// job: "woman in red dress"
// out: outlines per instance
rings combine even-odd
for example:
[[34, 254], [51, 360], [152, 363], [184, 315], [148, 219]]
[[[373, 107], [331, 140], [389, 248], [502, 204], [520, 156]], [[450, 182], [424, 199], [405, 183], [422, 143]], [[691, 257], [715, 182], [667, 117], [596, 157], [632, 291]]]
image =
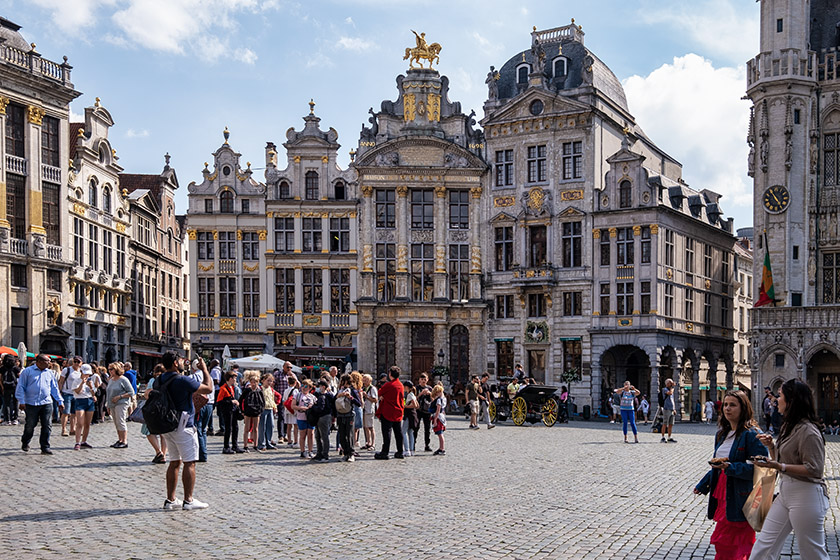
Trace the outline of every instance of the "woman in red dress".
[[715, 560], [748, 560], [755, 539], [755, 532], [746, 520], [742, 510], [753, 485], [753, 464], [746, 461], [753, 456], [767, 456], [768, 450], [758, 439], [759, 428], [753, 417], [753, 412], [748, 396], [742, 391], [729, 391], [725, 396], [719, 421], [719, 429], [715, 438], [715, 451], [711, 469], [694, 489], [695, 494], [710, 494], [707, 517], [716, 521], [716, 527], [710, 539], [716, 550]]

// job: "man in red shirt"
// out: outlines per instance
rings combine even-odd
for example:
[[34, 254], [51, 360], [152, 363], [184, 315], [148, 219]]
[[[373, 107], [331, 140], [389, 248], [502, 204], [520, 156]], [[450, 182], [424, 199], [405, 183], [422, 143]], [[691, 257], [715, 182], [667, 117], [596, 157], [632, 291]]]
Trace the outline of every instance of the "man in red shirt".
[[393, 430], [396, 447], [394, 458], [403, 459], [403, 442], [401, 426], [403, 418], [404, 404], [404, 390], [403, 385], [399, 380], [401, 369], [397, 366], [392, 366], [389, 371], [389, 381], [382, 386], [379, 391], [379, 405], [378, 412], [381, 424], [382, 438], [383, 436], [382, 450], [374, 455], [375, 459], [385, 460], [389, 458], [389, 452], [391, 436], [391, 430]]

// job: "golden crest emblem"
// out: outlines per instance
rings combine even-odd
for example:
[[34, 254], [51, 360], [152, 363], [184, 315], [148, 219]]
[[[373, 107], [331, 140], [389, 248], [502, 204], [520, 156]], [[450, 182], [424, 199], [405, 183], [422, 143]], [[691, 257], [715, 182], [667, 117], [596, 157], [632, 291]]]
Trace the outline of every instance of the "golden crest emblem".
[[528, 203], [529, 207], [535, 210], [540, 210], [542, 207], [546, 197], [544, 191], [539, 187], [533, 187], [529, 192], [529, 201]]

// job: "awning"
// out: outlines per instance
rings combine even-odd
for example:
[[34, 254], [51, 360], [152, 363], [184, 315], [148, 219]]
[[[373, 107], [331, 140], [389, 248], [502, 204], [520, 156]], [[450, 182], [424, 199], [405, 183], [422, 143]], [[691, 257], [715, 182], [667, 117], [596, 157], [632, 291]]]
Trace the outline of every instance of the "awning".
[[131, 354], [150, 357], [154, 357], [158, 358], [163, 356], [161, 353], [143, 351], [131, 350]]
[[322, 357], [326, 360], [343, 360], [354, 351], [353, 347], [299, 347], [290, 352], [290, 357], [294, 358], [309, 359], [317, 359]]
[[[18, 353], [17, 350], [4, 346], [0, 346], [0, 354], [11, 354], [17, 357]], [[63, 357], [51, 354], [47, 354], [52, 360], [59, 359], [63, 359]], [[34, 358], [37, 354], [30, 352], [26, 353], [27, 358]]]
[[[699, 390], [709, 390], [711, 386], [705, 385], [701, 385], [700, 387], [699, 385]], [[718, 388], [719, 391], [723, 391], [727, 390], [727, 388], [724, 384], [723, 386], [719, 385]], [[691, 385], [684, 385], [681, 387], [685, 390], [690, 390], [692, 389]]]

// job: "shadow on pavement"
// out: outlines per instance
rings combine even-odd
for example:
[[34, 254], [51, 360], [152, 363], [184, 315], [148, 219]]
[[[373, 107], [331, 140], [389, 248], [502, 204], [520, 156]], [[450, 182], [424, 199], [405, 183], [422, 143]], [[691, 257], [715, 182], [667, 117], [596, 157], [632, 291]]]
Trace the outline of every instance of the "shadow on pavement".
[[125, 509], [116, 510], [108, 509], [71, 510], [51, 512], [30, 513], [8, 516], [0, 519], [0, 523], [5, 522], [52, 522], [62, 520], [75, 520], [106, 516], [125, 515], [131, 515], [140, 513], [161, 512], [165, 510], [159, 508], [147, 508]]

